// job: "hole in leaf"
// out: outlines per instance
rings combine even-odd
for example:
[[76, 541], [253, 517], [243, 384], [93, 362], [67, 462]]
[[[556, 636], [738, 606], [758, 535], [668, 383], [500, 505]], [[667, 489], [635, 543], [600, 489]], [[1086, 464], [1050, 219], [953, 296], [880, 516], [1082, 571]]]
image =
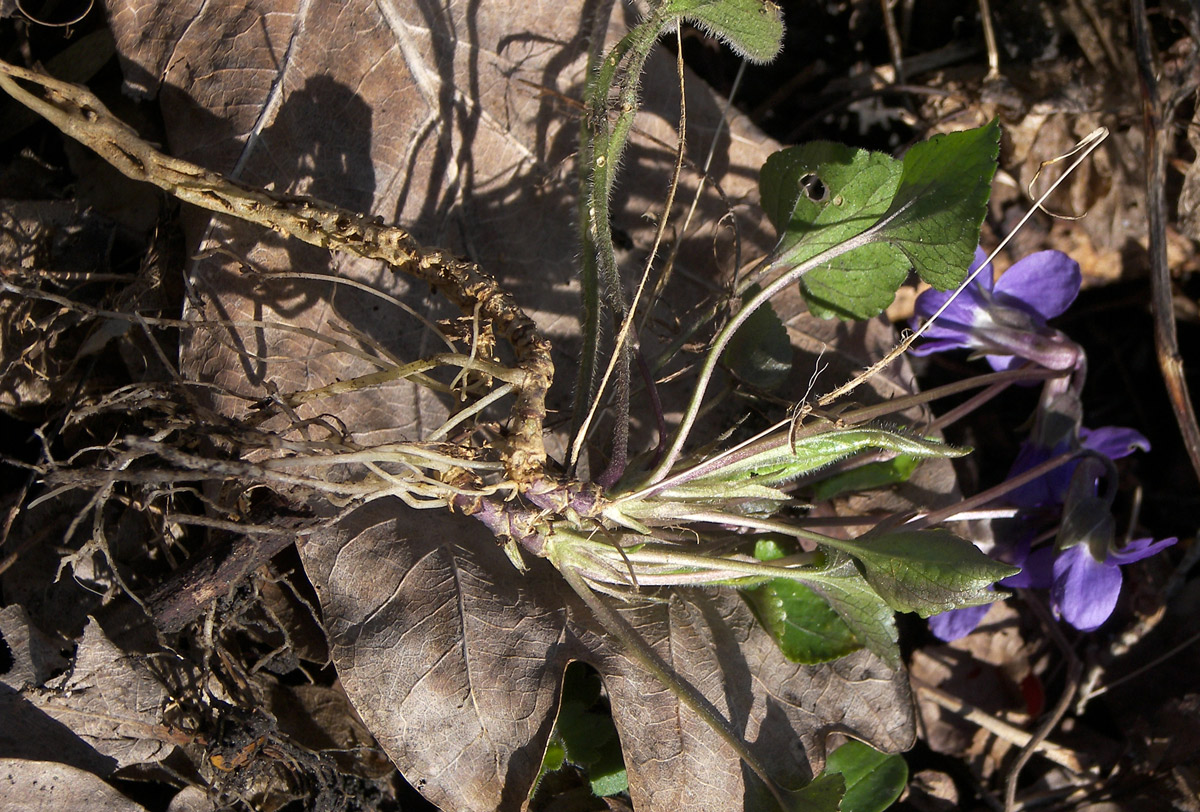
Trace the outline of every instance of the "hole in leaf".
[[808, 199], [816, 203], [823, 203], [828, 199], [829, 195], [828, 187], [822, 181], [819, 176], [814, 173], [809, 173], [802, 176], [800, 180], [800, 185]]

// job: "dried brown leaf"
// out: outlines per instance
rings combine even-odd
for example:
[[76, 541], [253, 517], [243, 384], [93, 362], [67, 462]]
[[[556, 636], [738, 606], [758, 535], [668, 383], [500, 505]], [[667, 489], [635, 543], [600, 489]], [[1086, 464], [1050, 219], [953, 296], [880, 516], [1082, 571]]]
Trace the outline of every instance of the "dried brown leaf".
[[[970, 635], [947, 644], [925, 647], [913, 653], [911, 668], [914, 679], [939, 688], [954, 697], [1019, 727], [1028, 723], [1029, 716], [1026, 697], [1022, 694], [1022, 683], [1031, 673], [1027, 644], [1022, 638], [1016, 609], [1005, 603], [997, 603], [992, 606], [980, 627]], [[1010, 750], [1011, 744], [948, 711], [918, 691], [919, 706], [925, 731], [923, 738], [935, 752], [965, 757], [981, 775], [992, 775], [1000, 769], [1001, 761]]]
[[269, 709], [281, 729], [291, 740], [313, 752], [326, 753], [336, 762], [341, 772], [370, 778], [382, 778], [393, 773], [394, 767], [383, 753], [339, 686], [303, 685], [289, 687], [277, 684], [272, 686]]
[[55, 672], [66, 666], [67, 661], [52, 638], [33, 625], [24, 607], [19, 605], [11, 605], [0, 608], [0, 639], [7, 648], [8, 656], [8, 669], [0, 673], [0, 682], [18, 691], [31, 686], [40, 686]]
[[166, 812], [213, 812], [216, 808], [206, 791], [198, 787], [186, 787], [173, 797]]
[[96, 812], [144, 812], [145, 808], [131, 800], [93, 774], [67, 765], [49, 762], [2, 758], [0, 762], [0, 812], [27, 812], [31, 810], [52, 810], [87, 809]]
[[33, 626], [22, 606], [12, 605], [0, 610], [0, 633], [11, 658], [12, 666], [0, 678], [0, 717], [5, 721], [0, 727], [0, 755], [38, 761], [56, 761], [93, 773], [107, 775], [117, 768], [116, 759], [97, 751], [75, 731], [70, 719], [60, 720], [45, 710], [41, 687], [52, 674], [68, 665], [68, 660], [62, 656], [52, 639]]
[[[761, 786], [743, 784], [743, 769], [736, 755], [676, 697], [620, 651], [548, 564], [535, 560], [524, 575], [514, 570], [489, 533], [471, 520], [426, 512], [398, 516], [394, 506], [376, 503], [358, 510], [332, 531], [309, 539], [301, 554], [321, 597], [336, 667], [361, 716], [409, 780], [437, 804], [452, 809], [520, 809], [535, 777], [556, 710], [563, 668], [577, 658], [598, 668], [608, 690], [626, 758], [634, 804], [639, 809], [736, 808], [757, 798]], [[912, 736], [906, 679], [863, 652], [826, 666], [806, 667], [787, 662], [735, 594], [680, 593], [668, 602], [627, 609], [627, 618], [679, 674], [702, 690], [784, 783], [795, 783], [822, 764], [825, 733], [848, 729], [891, 751], [908, 747]]]
[[162, 712], [167, 700], [167, 693], [163, 686], [136, 656], [124, 652], [112, 643], [93, 620], [85, 629], [72, 668], [61, 678], [51, 683], [46, 691], [30, 692], [25, 695], [31, 704], [72, 731], [102, 755], [114, 760], [116, 767], [161, 760], [173, 750], [172, 734], [162, 725]]

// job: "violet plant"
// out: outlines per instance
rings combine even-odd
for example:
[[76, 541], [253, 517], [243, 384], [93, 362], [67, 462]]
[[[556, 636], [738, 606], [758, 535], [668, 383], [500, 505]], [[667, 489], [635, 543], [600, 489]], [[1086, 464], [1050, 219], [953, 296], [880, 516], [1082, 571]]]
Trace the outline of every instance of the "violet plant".
[[[561, 465], [549, 457], [543, 441], [546, 394], [554, 374], [549, 342], [501, 285], [475, 265], [421, 246], [402, 230], [316, 201], [279, 200], [161, 154], [145, 143], [114, 149], [101, 138], [98, 148], [132, 177], [150, 180], [185, 200], [321, 245], [382, 261], [428, 284], [511, 347], [515, 361], [448, 352], [369, 376], [370, 386], [448, 366], [479, 374], [471, 403], [423, 442], [279, 459], [247, 471], [275, 473], [290, 463], [363, 465], [369, 475], [359, 480], [287, 479], [351, 501], [396, 496], [415, 508], [448, 508], [472, 516], [492, 530], [519, 569], [526, 554], [547, 559], [630, 655], [711, 727], [771, 792], [781, 808], [837, 809], [842, 779], [818, 779], [799, 793], [783, 789], [700, 692], [667, 665], [603, 596], [652, 601], [657, 587], [697, 586], [741, 590], [787, 658], [806, 664], [827, 662], [864, 647], [893, 669], [901, 667], [895, 612], [930, 616], [994, 601], [993, 584], [1016, 573], [1014, 562], [995, 561], [946, 528], [905, 527], [903, 516], [890, 517], [850, 539], [805, 528], [793, 483], [851, 470], [858, 461], [905, 460], [892, 481], [904, 479], [918, 461], [966, 454], [913, 426], [882, 426], [876, 421], [889, 412], [870, 406], [827, 416], [803, 409], [742, 442], [695, 447], [691, 436], [711, 382], [722, 366], [735, 368], [739, 334], [748, 329], [782, 330], [769, 303], [781, 290], [799, 285], [814, 314], [853, 320], [878, 316], [911, 272], [942, 290], [964, 281], [977, 246], [999, 148], [999, 124], [934, 137], [913, 146], [902, 158], [821, 141], [785, 149], [768, 158], [759, 178], [763, 207], [779, 238], [773, 251], [735, 283], [737, 304], [717, 325], [678, 425], [656, 453], [628, 455], [628, 419], [639, 301], [626, 302], [610, 232], [609, 209], [615, 177], [637, 108], [639, 75], [658, 36], [687, 20], [710, 30], [748, 58], [767, 59], [781, 46], [782, 22], [777, 6], [757, 0], [661, 0], [635, 29], [596, 62], [585, 100], [580, 220], [583, 248], [584, 344], [572, 459]], [[1069, 304], [1079, 284], [1045, 288], [1042, 279], [1050, 268], [1069, 271], [1074, 263], [1047, 253], [1002, 285], [981, 281], [930, 330], [939, 350], [963, 346], [995, 358], [999, 370], [1027, 360], [1061, 374], [1045, 384], [1039, 447], [1076, 449], [1084, 442], [1075, 407], [1085, 364], [1080, 349], [1045, 323]], [[1132, 556], [1159, 550], [1165, 542], [1112, 551], [1110, 536], [1087, 530], [1082, 519], [1061, 556], [1064, 615], [1082, 587], [1112, 580], [1112, 570]], [[83, 141], [101, 104], [58, 107], [21, 90], [13, 79], [54, 87], [33, 73], [4, 66], [0, 84]], [[599, 381], [601, 323], [605, 313], [613, 319], [608, 376], [615, 382], [613, 441], [607, 448], [591, 441], [585, 412], [600, 405], [606, 388]], [[1098, 476], [1084, 459], [1071, 479], [1080, 517], [1096, 516]], [[507, 428], [480, 431], [473, 418], [509, 394], [514, 400]], [[280, 397], [289, 408], [355, 383], [351, 381]], [[591, 481], [578, 475], [579, 450], [610, 463]], [[925, 403], [928, 395], [899, 400], [888, 408]], [[1083, 548], [1104, 570], [1076, 562]]]
[[[1095, 630], [1110, 617], [1116, 606], [1122, 583], [1121, 566], [1140, 561], [1176, 543], [1176, 539], [1138, 539], [1116, 546], [1112, 513], [1113, 487], [1100, 490], [1100, 485], [1114, 480], [1112, 461], [1151, 447], [1145, 437], [1133, 429], [1109, 426], [1092, 430], [1084, 427], [1080, 397], [1087, 369], [1084, 349], [1047, 322], [1065, 311], [1077, 297], [1082, 279], [1078, 264], [1061, 251], [1041, 251], [1017, 261], [997, 281], [980, 248], [971, 267], [972, 281], [952, 302], [948, 293], [929, 289], [916, 300], [916, 316], [927, 319], [942, 309], [939, 320], [924, 331], [927, 341], [910, 350], [917, 356], [962, 349], [984, 357], [996, 371], [1034, 365], [1064, 373], [1045, 382], [1029, 438], [1022, 445], [1009, 473], [1010, 479], [1059, 457], [1063, 463], [1006, 493], [1005, 501], [1023, 511], [1011, 531], [1021, 540], [1017, 543], [999, 543], [995, 556], [1022, 567], [1022, 572], [1001, 581], [1001, 586], [1049, 588], [1052, 610], [1081, 632]], [[966, 635], [981, 621], [988, 607], [963, 607], [930, 619], [933, 633], [947, 641]], [[1029, 551], [1028, 538], [1048, 516], [1059, 521], [1055, 544]]]

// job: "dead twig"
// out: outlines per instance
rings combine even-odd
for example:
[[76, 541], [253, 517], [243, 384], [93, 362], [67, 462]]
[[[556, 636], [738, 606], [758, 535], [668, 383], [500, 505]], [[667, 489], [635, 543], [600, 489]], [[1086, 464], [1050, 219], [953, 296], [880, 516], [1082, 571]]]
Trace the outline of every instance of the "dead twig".
[[1018, 809], [1016, 794], [1021, 772], [1038, 748], [1059, 724], [1069, 708], [1079, 688], [1083, 672], [1083, 665], [1064, 635], [1055, 618], [1051, 617], [1048, 609], [1039, 601], [1029, 601], [1039, 616], [1048, 634], [1068, 661], [1066, 680], [1062, 694], [1058, 701], [1026, 743], [1009, 769], [1005, 782], [1004, 812], [1014, 812]]
[[1035, 735], [1007, 723], [959, 698], [923, 681], [913, 679], [913, 684], [919, 694], [967, 721], [1018, 747], [1031, 747], [1032, 751], [1075, 773], [1085, 774], [1093, 771], [1086, 766], [1078, 751], [1046, 741], [1044, 736], [1034, 743]]
[[[1179, 101], [1185, 94], [1180, 87], [1165, 100], [1160, 95], [1151, 45], [1145, 0], [1130, 0], [1143, 106], [1143, 125], [1145, 132], [1145, 158], [1150, 260], [1156, 353], [1173, 410], [1195, 473], [1200, 479], [1200, 431], [1184, 374], [1183, 359], [1180, 351], [1174, 314], [1171, 278], [1167, 260], [1166, 217], [1166, 158], [1169, 148], [1169, 124]], [[1197, 86], [1193, 78], [1186, 93]]]
[[146, 601], [155, 624], [162, 631], [168, 633], [179, 632], [189, 623], [199, 618], [214, 601], [226, 595], [250, 573], [269, 561], [277, 554], [295, 542], [295, 532], [281, 528], [276, 532], [264, 534], [255, 533], [240, 536], [221, 559], [218, 549], [194, 558], [185, 569], [175, 574], [152, 592]]

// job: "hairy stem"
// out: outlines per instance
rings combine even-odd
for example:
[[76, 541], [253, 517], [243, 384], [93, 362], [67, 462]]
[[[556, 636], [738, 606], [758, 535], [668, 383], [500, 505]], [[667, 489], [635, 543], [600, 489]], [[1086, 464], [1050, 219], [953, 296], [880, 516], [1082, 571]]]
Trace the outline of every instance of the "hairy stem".
[[583, 344], [572, 424], [572, 463], [578, 457], [590, 419], [589, 408], [603, 393], [596, 380], [601, 311], [606, 308], [620, 327], [614, 342], [615, 400], [616, 409], [612, 463], [602, 478], [610, 484], [619, 479], [627, 455], [631, 367], [637, 339], [629, 335], [632, 314], [625, 300], [612, 235], [610, 205], [617, 172], [638, 107], [638, 95], [644, 63], [661, 33], [678, 21], [665, 2], [659, 2], [648, 18], [624, 36], [592, 70], [585, 92], [585, 115], [582, 123], [579, 167], [581, 189], [579, 218], [582, 244]]

